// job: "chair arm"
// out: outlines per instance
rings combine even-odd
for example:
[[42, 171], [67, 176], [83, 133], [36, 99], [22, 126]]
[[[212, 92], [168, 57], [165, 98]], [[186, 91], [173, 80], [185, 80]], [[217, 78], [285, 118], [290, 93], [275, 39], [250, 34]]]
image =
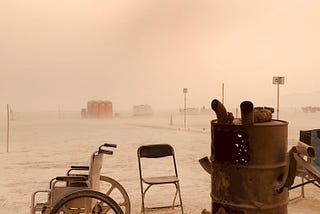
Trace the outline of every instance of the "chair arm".
[[89, 170], [89, 166], [70, 166], [70, 169], [81, 170]]
[[58, 176], [52, 179], [51, 180], [49, 184], [49, 188], [51, 189], [53, 184], [56, 183], [53, 181], [64, 181], [68, 182], [75, 181], [85, 181], [87, 180], [87, 176], [83, 175], [79, 175], [77, 176]]
[[69, 170], [67, 172], [67, 176], [69, 176], [71, 171], [80, 171], [80, 170], [84, 171], [88, 171], [89, 170], [89, 166], [71, 166]]
[[75, 181], [86, 181], [87, 179], [87, 177], [85, 176], [59, 176], [55, 178], [55, 180], [60, 181], [68, 181], [66, 182]]

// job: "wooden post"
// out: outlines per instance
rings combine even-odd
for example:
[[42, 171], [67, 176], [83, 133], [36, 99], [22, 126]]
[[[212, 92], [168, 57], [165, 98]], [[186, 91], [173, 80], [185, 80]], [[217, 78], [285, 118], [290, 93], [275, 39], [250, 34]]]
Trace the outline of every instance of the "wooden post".
[[171, 113], [170, 121], [170, 125], [173, 125], [173, 120], [172, 115]]
[[224, 104], [224, 83], [222, 83], [222, 104]]
[[7, 152], [9, 152], [9, 133], [10, 123], [9, 125], [10, 117], [10, 108], [8, 103], [7, 106]]
[[186, 128], [186, 110], [187, 112], [186, 105], [186, 93], [184, 93], [184, 128]]
[[183, 88], [184, 98], [184, 128], [186, 128], [186, 115], [187, 111], [186, 102], [186, 95], [188, 91], [188, 89], [187, 88]]

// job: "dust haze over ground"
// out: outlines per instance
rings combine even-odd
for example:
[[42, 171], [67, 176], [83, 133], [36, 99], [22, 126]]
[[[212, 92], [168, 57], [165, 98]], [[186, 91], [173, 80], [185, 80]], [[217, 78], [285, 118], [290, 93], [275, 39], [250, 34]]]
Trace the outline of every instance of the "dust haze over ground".
[[[62, 112], [53, 114], [35, 113], [19, 113], [11, 125], [9, 152], [6, 152], [5, 121], [0, 119], [0, 161], [1, 165], [0, 188], [0, 208], [8, 213], [29, 213], [31, 194], [36, 190], [48, 188], [48, 183], [53, 177], [65, 174], [70, 165], [88, 165], [91, 153], [96, 150], [98, 146], [105, 142], [118, 144], [118, 148], [114, 150], [114, 155], [104, 157], [104, 162], [101, 174], [117, 179], [125, 188], [129, 195], [132, 205], [132, 213], [140, 213], [141, 201], [136, 151], [139, 146], [145, 144], [168, 143], [175, 148], [181, 186], [182, 196], [185, 212], [191, 214], [200, 213], [203, 208], [210, 210], [210, 199], [211, 180], [209, 175], [203, 170], [198, 161], [202, 157], [210, 155], [211, 138], [210, 133], [210, 120], [215, 119], [215, 114], [200, 114], [187, 116], [187, 129], [183, 129], [183, 115], [173, 111], [173, 125], [169, 125], [171, 114], [164, 113], [146, 117], [133, 117], [129, 115], [125, 115], [108, 119], [81, 119], [79, 112]], [[288, 149], [297, 143], [299, 136], [299, 130], [311, 129], [320, 127], [319, 113], [304, 113], [299, 110], [289, 110], [281, 112], [281, 119], [289, 121], [288, 132]], [[315, 214], [319, 211], [319, 189], [311, 185], [307, 185], [305, 190], [306, 198], [295, 203], [289, 203], [289, 214], [298, 214], [302, 213]], [[161, 189], [149, 194], [147, 201], [148, 205], [162, 205], [168, 202], [168, 195], [173, 195], [172, 189]], [[291, 198], [298, 195], [300, 190], [290, 191]], [[167, 209], [154, 213], [168, 213]], [[178, 208], [171, 213], [180, 213]]]
[[[8, 213], [28, 213], [31, 193], [38, 189], [46, 188], [49, 180], [54, 176], [63, 174], [70, 164], [86, 164], [92, 151], [101, 143], [107, 141], [118, 144], [120, 149], [105, 163], [103, 172], [119, 180], [126, 188], [132, 201], [134, 213], [138, 213], [140, 208], [140, 196], [135, 152], [138, 146], [147, 143], [171, 143], [177, 152], [183, 198], [187, 213], [199, 213], [204, 208], [210, 209], [210, 177], [199, 167], [198, 159], [210, 154], [210, 121], [215, 115], [197, 115], [187, 119], [191, 130], [182, 130], [182, 117], [177, 112], [183, 105], [183, 88], [188, 88], [187, 105], [191, 107], [209, 107], [211, 100], [215, 98], [221, 99], [222, 82], [225, 87], [225, 106], [234, 112], [242, 101], [251, 100], [257, 106], [275, 106], [276, 87], [272, 83], [272, 76], [285, 76], [285, 85], [280, 87], [281, 96], [290, 97], [290, 110], [281, 109], [280, 118], [289, 121], [289, 147], [298, 140], [299, 130], [319, 128], [319, 114], [303, 114], [298, 105], [319, 105], [319, 72], [320, 2], [315, 0], [297, 1], [282, 0], [258, 1], [253, 0], [235, 1], [184, 1], [180, 0], [102, 1], [69, 0], [65, 1], [37, 0], [1, 0], [0, 5], [0, 131], [0, 161], [1, 165], [0, 188], [0, 207]], [[119, 116], [110, 120], [80, 120], [80, 109], [86, 106], [88, 100], [111, 100]], [[289, 206], [290, 213], [317, 213], [318, 189], [307, 187], [307, 200]], [[156, 117], [133, 118], [130, 114], [133, 105], [148, 104], [156, 110], [167, 110]], [[10, 153], [5, 153], [5, 106], [8, 102], [17, 117], [11, 124]], [[167, 126], [173, 113], [174, 128]], [[299, 104], [294, 103], [295, 95], [299, 95]], [[306, 100], [305, 94], [312, 95]]]
[[225, 82], [225, 103], [229, 108], [234, 107], [244, 100], [251, 100], [260, 105], [275, 105], [276, 88], [272, 83], [272, 76], [286, 76], [285, 85], [281, 87], [281, 95], [318, 91], [319, 67], [319, 14], [320, 2], [313, 0], [304, 1], [300, 0], [262, 1], [247, 0], [243, 1], [165, 1], [94, 1], [76, 0], [60, 1], [38, 0], [22, 1], [1, 0], [0, 5], [0, 70], [1, 74], [0, 85], [1, 106], [10, 103], [16, 111], [69, 110], [78, 110], [90, 99], [112, 100], [117, 109], [131, 109], [132, 105], [141, 104], [148, 104], [160, 109], [177, 108], [183, 105], [182, 88], [189, 87], [188, 104], [195, 107], [208, 106], [212, 98], [221, 98], [221, 85]]

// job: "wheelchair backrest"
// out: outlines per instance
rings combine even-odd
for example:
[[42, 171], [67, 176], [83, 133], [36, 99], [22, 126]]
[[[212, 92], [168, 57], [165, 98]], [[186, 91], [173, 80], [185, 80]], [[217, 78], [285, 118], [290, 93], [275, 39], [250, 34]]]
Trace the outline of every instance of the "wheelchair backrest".
[[100, 187], [100, 176], [103, 160], [103, 154], [97, 152], [93, 154], [91, 159], [89, 171], [88, 178], [89, 184], [89, 188], [94, 190], [99, 191]]

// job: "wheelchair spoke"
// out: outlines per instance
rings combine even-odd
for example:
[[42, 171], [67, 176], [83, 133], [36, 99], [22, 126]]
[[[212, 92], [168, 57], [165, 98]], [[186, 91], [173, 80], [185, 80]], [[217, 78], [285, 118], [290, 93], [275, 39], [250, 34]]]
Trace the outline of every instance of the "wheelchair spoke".
[[122, 185], [120, 183], [113, 179], [109, 177], [104, 176], [100, 176], [100, 190], [103, 194], [104, 193], [114, 199], [121, 208], [123, 210], [124, 214], [130, 214], [131, 210], [131, 206], [129, 197], [126, 191]]
[[110, 206], [103, 206], [101, 213], [102, 214], [106, 214], [111, 210]]
[[111, 198], [103, 193], [92, 190], [80, 190], [82, 191], [77, 191], [61, 199], [52, 209], [51, 214], [103, 214], [101, 213], [110, 214], [123, 214], [123, 212], [117, 203]]
[[117, 204], [120, 206], [126, 206], [128, 204], [126, 202], [122, 202]]
[[74, 213], [70, 210], [65, 206], [64, 205], [61, 209], [62, 212], [66, 214], [71, 214]]
[[115, 189], [115, 185], [113, 184], [112, 184], [108, 191], [105, 193], [108, 195], [110, 195], [113, 190]]
[[70, 214], [81, 213], [81, 210], [77, 209], [79, 210], [71, 210], [65, 205], [61, 207], [59, 211], [59, 212], [56, 213], [59, 214], [61, 213], [62, 214]]

